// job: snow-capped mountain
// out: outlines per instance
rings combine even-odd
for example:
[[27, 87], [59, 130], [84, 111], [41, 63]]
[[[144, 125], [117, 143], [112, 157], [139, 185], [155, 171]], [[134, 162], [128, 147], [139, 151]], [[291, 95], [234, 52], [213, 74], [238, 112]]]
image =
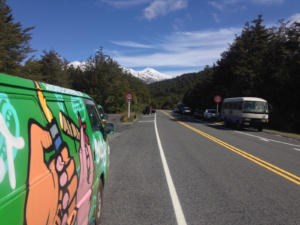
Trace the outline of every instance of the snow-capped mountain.
[[136, 71], [132, 69], [127, 68], [123, 68], [123, 71], [128, 73], [142, 80], [146, 83], [149, 84], [155, 82], [164, 80], [169, 79], [171, 79], [171, 76], [159, 72], [154, 69], [150, 68], [147, 68], [141, 71]]
[[[139, 71], [136, 71], [132, 69], [123, 67], [122, 70], [127, 73], [132, 75], [142, 80], [146, 83], [149, 84], [155, 82], [173, 78], [171, 76], [163, 73], [161, 73], [156, 70], [152, 68], [147, 68], [143, 70]], [[80, 69], [85, 70], [86, 69], [86, 65], [87, 63], [83, 61], [74, 61], [68, 64], [70, 67], [71, 65], [75, 67], [75, 68], [79, 67]]]

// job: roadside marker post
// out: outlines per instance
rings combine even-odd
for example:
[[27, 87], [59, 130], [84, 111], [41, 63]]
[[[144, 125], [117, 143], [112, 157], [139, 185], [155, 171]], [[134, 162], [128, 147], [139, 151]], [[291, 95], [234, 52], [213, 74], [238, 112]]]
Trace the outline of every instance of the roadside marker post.
[[218, 104], [222, 101], [222, 97], [220, 95], [216, 95], [214, 98], [214, 101], [217, 105], [217, 116], [219, 112], [218, 111]]
[[128, 120], [130, 118], [130, 114], [131, 112], [130, 108], [131, 104], [130, 104], [133, 99], [133, 94], [131, 92], [127, 92], [129, 93], [126, 93], [126, 99], [128, 102]]

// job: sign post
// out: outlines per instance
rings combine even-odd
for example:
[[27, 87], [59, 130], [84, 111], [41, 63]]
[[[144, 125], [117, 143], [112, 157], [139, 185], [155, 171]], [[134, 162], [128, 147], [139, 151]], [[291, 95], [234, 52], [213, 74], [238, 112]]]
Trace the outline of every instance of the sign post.
[[218, 104], [222, 101], [222, 97], [220, 95], [216, 95], [214, 98], [214, 101], [217, 105], [217, 116], [218, 114]]
[[130, 104], [133, 99], [133, 94], [130, 92], [129, 91], [126, 95], [126, 99], [128, 102], [128, 120], [130, 117]]

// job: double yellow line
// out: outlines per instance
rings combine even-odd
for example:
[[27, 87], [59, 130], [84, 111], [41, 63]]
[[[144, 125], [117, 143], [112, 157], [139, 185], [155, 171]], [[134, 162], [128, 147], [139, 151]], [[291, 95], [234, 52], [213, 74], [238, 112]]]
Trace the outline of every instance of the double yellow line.
[[207, 138], [214, 142], [219, 144], [237, 154], [257, 164], [281, 176], [298, 185], [300, 185], [300, 177], [297, 176], [272, 164], [265, 161], [240, 149], [233, 146], [225, 142], [195, 128], [183, 122], [178, 120], [165, 111], [162, 111], [163, 113], [180, 124]]

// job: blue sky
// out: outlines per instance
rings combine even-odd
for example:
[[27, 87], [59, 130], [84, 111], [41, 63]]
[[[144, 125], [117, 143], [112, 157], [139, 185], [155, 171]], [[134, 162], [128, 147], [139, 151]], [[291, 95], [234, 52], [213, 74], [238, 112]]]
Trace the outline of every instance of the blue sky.
[[270, 26], [275, 24], [279, 19], [300, 20], [300, 0], [294, 0], [198, 0], [50, 0], [7, 0], [8, 5], [12, 7], [15, 20], [21, 22], [24, 27], [36, 26], [32, 33], [31, 47], [36, 50], [35, 54], [38, 58], [43, 50], [54, 50], [71, 62], [78, 61], [84, 61], [96, 51], [101, 45], [104, 49], [104, 53], [110, 55], [122, 66], [139, 70], [149, 67], [173, 76], [188, 72], [195, 72], [203, 69], [204, 65], [211, 65], [219, 59], [220, 55], [234, 39], [235, 34], [239, 34], [246, 21], [250, 21], [256, 18], [258, 14], [263, 14], [264, 24]]

